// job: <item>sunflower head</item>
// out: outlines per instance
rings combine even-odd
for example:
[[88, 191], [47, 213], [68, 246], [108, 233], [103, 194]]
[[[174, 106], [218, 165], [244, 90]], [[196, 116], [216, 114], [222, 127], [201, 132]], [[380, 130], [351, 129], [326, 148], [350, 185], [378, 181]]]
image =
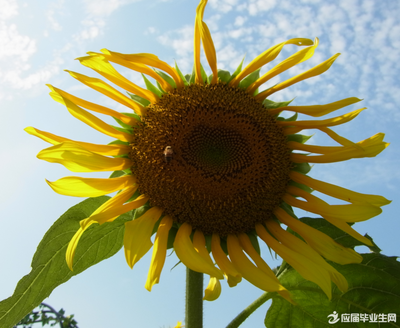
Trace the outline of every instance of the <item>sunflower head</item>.
[[[337, 117], [318, 120], [297, 120], [297, 113], [317, 118], [361, 100], [357, 98], [349, 98], [322, 105], [297, 106], [270, 101], [269, 96], [294, 84], [325, 72], [337, 58], [337, 54], [307, 71], [260, 91], [270, 79], [313, 56], [319, 40], [295, 38], [280, 43], [266, 50], [243, 68], [242, 63], [233, 74], [218, 69], [217, 56], [209, 29], [202, 19], [207, 1], [202, 0], [197, 8], [194, 32], [194, 74], [184, 77], [177, 66], [173, 67], [151, 54], [122, 54], [104, 49], [99, 53], [91, 52], [78, 60], [127, 92], [129, 97], [104, 80], [68, 71], [72, 77], [127, 107], [130, 113], [122, 113], [74, 96], [53, 86], [50, 94], [57, 101], [65, 105], [71, 114], [88, 125], [117, 140], [107, 145], [101, 145], [72, 140], [29, 127], [26, 131], [54, 145], [39, 152], [38, 158], [62, 164], [74, 172], [115, 171], [109, 179], [67, 177], [47, 184], [58, 193], [71, 196], [94, 197], [120, 191], [82, 222], [67, 249], [67, 262], [72, 271], [74, 254], [80, 238], [86, 229], [93, 224], [106, 224], [126, 212], [135, 210], [133, 219], [125, 224], [124, 247], [127, 262], [131, 268], [153, 247], [152, 260], [146, 284], [148, 291], [159, 281], [168, 247], [173, 247], [181, 262], [192, 270], [209, 274], [210, 281], [205, 292], [205, 300], [215, 300], [221, 293], [220, 280], [226, 278], [231, 288], [244, 278], [262, 290], [276, 292], [292, 303], [290, 293], [280, 283], [260, 254], [258, 241], [262, 240], [305, 278], [318, 284], [330, 299], [332, 281], [344, 292], [348, 282], [325, 259], [342, 264], [361, 262], [361, 256], [299, 220], [291, 210], [294, 206], [321, 216], [334, 225], [367, 245], [372, 245], [369, 240], [358, 233], [348, 224], [369, 219], [381, 213], [380, 207], [389, 203], [384, 197], [358, 193], [309, 177], [310, 163], [331, 163], [356, 158], [377, 156], [386, 146], [382, 132], [360, 142], [353, 142], [335, 133], [330, 127], [349, 122], [361, 112], [363, 108]], [[327, 147], [304, 144], [309, 138], [298, 133], [305, 129], [316, 129], [333, 139], [339, 145]], [[289, 44], [304, 47], [260, 76], [260, 69], [278, 56], [284, 46]], [[144, 74], [147, 89], [138, 86], [117, 72], [111, 62]], [[344, 201], [346, 205], [331, 205], [310, 193], [315, 190]], [[121, 129], [108, 125], [88, 111], [112, 116], [120, 123]], [[202, 47], [212, 73], [208, 77], [199, 61]], [[281, 228], [281, 222], [295, 231], [302, 239]], [[280, 116], [283, 111], [296, 113], [287, 120]], [[157, 86], [153, 85], [147, 77], [155, 79]], [[155, 233], [154, 245], [150, 238]]]

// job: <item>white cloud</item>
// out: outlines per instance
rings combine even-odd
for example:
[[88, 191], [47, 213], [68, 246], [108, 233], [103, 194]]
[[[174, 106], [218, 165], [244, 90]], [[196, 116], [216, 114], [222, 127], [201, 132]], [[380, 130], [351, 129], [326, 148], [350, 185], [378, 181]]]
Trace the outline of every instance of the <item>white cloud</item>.
[[22, 62], [26, 62], [32, 55], [37, 50], [36, 45], [36, 41], [32, 39], [27, 36], [20, 35], [17, 29], [17, 24], [12, 24], [8, 25], [4, 22], [0, 22], [0, 60], [9, 60], [6, 58], [13, 58], [13, 61], [18, 61], [14, 59], [17, 58]]
[[234, 25], [239, 27], [242, 26], [243, 26], [243, 24], [247, 21], [247, 17], [241, 16], [237, 16], [235, 19]]
[[0, 0], [0, 9], [1, 7], [0, 14], [0, 20], [5, 20], [17, 15], [18, 13], [18, 8], [17, 1], [15, 0]]
[[126, 4], [135, 1], [129, 0], [84, 0], [84, 5], [85, 3], [87, 13], [90, 15], [101, 17], [105, 17], [110, 15], [111, 14], [120, 7]]

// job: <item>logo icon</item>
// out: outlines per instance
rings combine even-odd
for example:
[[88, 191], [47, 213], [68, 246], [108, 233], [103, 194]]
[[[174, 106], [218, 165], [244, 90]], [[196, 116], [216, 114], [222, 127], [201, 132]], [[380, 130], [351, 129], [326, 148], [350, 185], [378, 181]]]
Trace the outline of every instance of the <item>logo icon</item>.
[[330, 318], [328, 322], [330, 324], [334, 324], [338, 322], [339, 320], [339, 316], [337, 312], [335, 310], [333, 313], [327, 316], [327, 318]]

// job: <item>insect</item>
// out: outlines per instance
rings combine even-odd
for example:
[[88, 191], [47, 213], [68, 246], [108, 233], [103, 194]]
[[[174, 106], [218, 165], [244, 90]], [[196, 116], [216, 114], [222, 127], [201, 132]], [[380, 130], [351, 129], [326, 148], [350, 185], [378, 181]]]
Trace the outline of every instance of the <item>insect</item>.
[[166, 146], [163, 153], [165, 158], [165, 162], [168, 163], [172, 160], [173, 156], [173, 150], [171, 146], [167, 146], [167, 148]]

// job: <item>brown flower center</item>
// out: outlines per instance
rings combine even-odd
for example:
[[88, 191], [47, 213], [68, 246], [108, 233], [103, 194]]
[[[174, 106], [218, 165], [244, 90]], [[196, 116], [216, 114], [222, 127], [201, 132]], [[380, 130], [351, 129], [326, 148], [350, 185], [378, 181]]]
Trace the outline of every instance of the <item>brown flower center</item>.
[[215, 85], [194, 85], [163, 95], [158, 102], [147, 107], [147, 113], [142, 125], [134, 130], [134, 139], [130, 156], [133, 162], [132, 172], [137, 178], [140, 192], [148, 196], [152, 206], [159, 206], [178, 223], [188, 222], [194, 229], [198, 229], [207, 234], [218, 233], [221, 237], [231, 233], [246, 232], [253, 229], [256, 223], [260, 223], [271, 217], [274, 209], [281, 204], [289, 178], [289, 174], [292, 164], [290, 160], [290, 152], [286, 145], [286, 138], [274, 117], [270, 115], [265, 107], [243, 90], [219, 83]]

